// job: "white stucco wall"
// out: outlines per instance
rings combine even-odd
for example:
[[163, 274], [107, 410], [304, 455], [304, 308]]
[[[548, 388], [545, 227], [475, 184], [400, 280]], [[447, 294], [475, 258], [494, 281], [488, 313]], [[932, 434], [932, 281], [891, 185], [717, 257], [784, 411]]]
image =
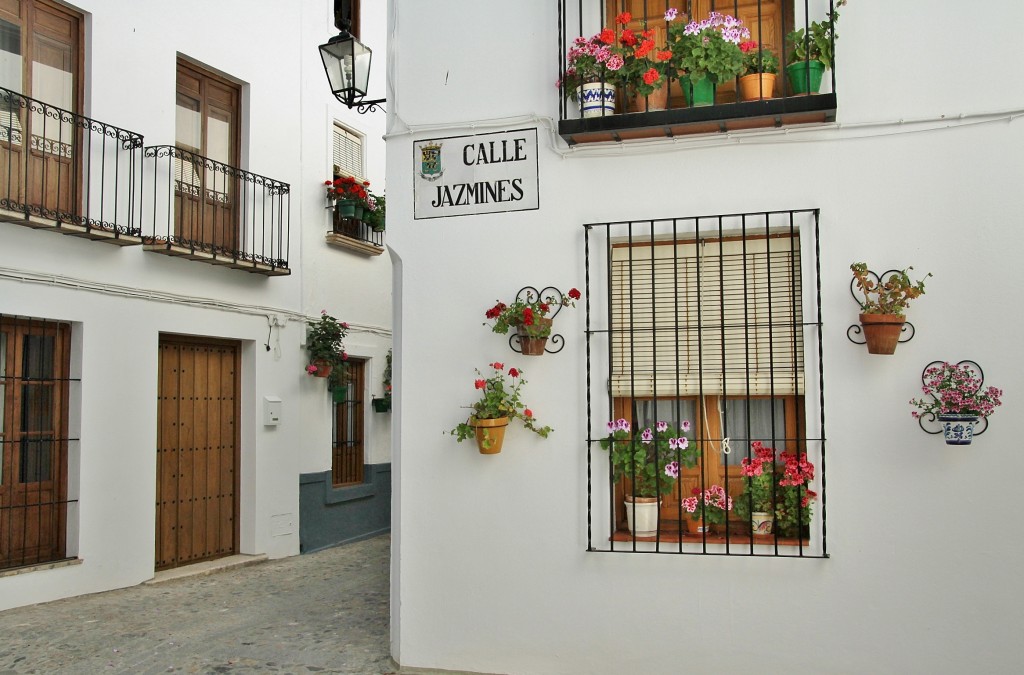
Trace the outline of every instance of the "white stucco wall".
[[[305, 375], [304, 316], [316, 317], [322, 308], [353, 325], [347, 343], [350, 354], [369, 359], [366, 395], [380, 394], [384, 357], [391, 343], [390, 262], [387, 255], [366, 258], [325, 245], [324, 236], [329, 227], [322, 184], [331, 166], [331, 129], [335, 118], [367, 134], [367, 175], [376, 191], [384, 190], [383, 113], [359, 116], [331, 98], [316, 46], [335, 34], [331, 0], [306, 0], [286, 6], [268, 0], [213, 3], [191, 0], [162, 5], [121, 0], [95, 0], [75, 6], [87, 16], [85, 115], [144, 134], [146, 145], [174, 145], [175, 63], [179, 54], [242, 83], [241, 168], [291, 184], [289, 276], [272, 278], [145, 252], [139, 246], [120, 248], [0, 222], [0, 314], [73, 322], [72, 365], [81, 377], [81, 402], [72, 401], [71, 496], [73, 503], [68, 548], [81, 564], [0, 577], [0, 609], [135, 584], [154, 576], [157, 400], [157, 345], [161, 332], [239, 340], [242, 345], [241, 404], [240, 551], [280, 557], [299, 553], [299, 474], [331, 468], [330, 399], [323, 380]], [[373, 415], [367, 405], [366, 462], [390, 462], [390, 415]], [[364, 40], [378, 40], [385, 53], [385, 7], [365, 8]], [[282, 398], [282, 422], [276, 427], [262, 425], [263, 396]], [[381, 57], [374, 87], [383, 95], [385, 71]]]
[[[1014, 672], [1024, 654], [1015, 632], [1024, 617], [1018, 568], [1024, 560], [1024, 545], [1011, 532], [1023, 459], [1015, 450], [1013, 421], [1024, 385], [1015, 348], [1022, 321], [1014, 310], [1024, 161], [1016, 151], [1024, 140], [1021, 93], [998, 65], [1012, 59], [1011, 29], [1024, 19], [1020, 6], [1001, 2], [999, 22], [973, 27], [956, 3], [932, 3], [925, 22], [916, 5], [853, 3], [841, 13], [838, 123], [811, 130], [771, 131], [570, 150], [549, 131], [556, 116], [556, 3], [528, 0], [511, 12], [497, 2], [392, 0], [395, 54], [392, 68], [398, 103], [388, 139], [389, 238], [397, 263], [396, 309], [399, 409], [395, 416], [392, 631], [394, 657], [406, 666], [499, 673]], [[567, 346], [558, 355], [520, 357], [482, 324], [485, 309], [526, 285], [584, 288], [583, 224], [590, 222], [820, 207], [829, 559], [800, 560], [710, 556], [587, 554], [584, 310], [567, 310], [557, 320]], [[540, 129], [540, 211], [428, 220], [412, 220], [413, 141], [530, 126]], [[906, 402], [919, 392], [922, 367], [935, 359], [979, 361], [989, 384], [1005, 389], [1004, 404], [972, 447], [955, 449], [920, 431]], [[891, 357], [872, 356], [845, 338], [858, 310], [849, 294], [849, 264], [860, 259], [879, 270], [909, 266], [935, 275], [908, 314], [918, 333]], [[459, 422], [473, 397], [473, 370], [497, 359], [526, 371], [526, 399], [541, 421], [556, 428], [546, 441], [512, 425], [500, 455], [486, 456], [442, 433]], [[888, 46], [900, 44], [898, 62]]]

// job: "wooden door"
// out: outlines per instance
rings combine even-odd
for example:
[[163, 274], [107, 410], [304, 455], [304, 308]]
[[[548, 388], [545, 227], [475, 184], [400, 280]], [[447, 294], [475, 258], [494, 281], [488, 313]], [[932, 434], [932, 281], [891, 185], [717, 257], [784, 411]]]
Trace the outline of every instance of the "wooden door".
[[78, 15], [42, 0], [0, 0], [0, 53], [4, 67], [0, 69], [0, 86], [32, 98], [35, 102], [10, 94], [0, 95], [0, 182], [6, 188], [0, 198], [6, 200], [8, 206], [19, 209], [28, 204], [31, 213], [46, 217], [67, 219], [67, 215], [77, 212], [81, 199], [82, 160], [80, 153], [82, 131], [64, 111], [76, 113], [81, 107], [80, 79], [82, 20]]
[[180, 152], [175, 163], [175, 237], [191, 244], [202, 244], [220, 251], [231, 252], [237, 250], [237, 204], [241, 183], [235, 174], [238, 163], [238, 125], [239, 91], [236, 85], [191, 65], [179, 62], [177, 72], [176, 115], [176, 144]]
[[5, 320], [0, 316], [0, 569], [65, 558], [67, 474], [67, 427], [69, 343], [69, 327], [65, 324]]
[[342, 400], [334, 402], [332, 466], [332, 485], [337, 486], [360, 484], [364, 479], [364, 445], [363, 441], [364, 421], [365, 361], [353, 359], [348, 362], [345, 383], [340, 386]]
[[159, 350], [156, 534], [156, 569], [164, 569], [238, 553], [238, 530], [239, 394], [239, 346], [234, 342], [161, 335]]

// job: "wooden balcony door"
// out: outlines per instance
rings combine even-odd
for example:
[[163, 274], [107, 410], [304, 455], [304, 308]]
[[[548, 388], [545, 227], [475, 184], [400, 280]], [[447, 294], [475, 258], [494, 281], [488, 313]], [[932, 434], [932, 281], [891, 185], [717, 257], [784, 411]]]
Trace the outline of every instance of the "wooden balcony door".
[[19, 96], [0, 95], [0, 208], [21, 211], [51, 219], [66, 219], [80, 210], [82, 185], [81, 130], [63, 110], [75, 113], [81, 109], [82, 18], [61, 6], [40, 0], [0, 0], [0, 86], [39, 101], [34, 103]]
[[239, 411], [239, 346], [236, 342], [162, 335], [159, 346], [156, 518], [156, 569], [165, 569], [238, 553]]
[[61, 559], [65, 557], [67, 492], [69, 328], [66, 324], [30, 321], [13, 321], [0, 317], [0, 569]]
[[179, 61], [177, 71], [176, 114], [176, 144], [178, 155], [175, 160], [175, 238], [198, 248], [213, 249], [220, 252], [233, 252], [237, 250], [238, 232], [238, 205], [241, 183], [235, 174], [238, 164], [238, 128], [240, 91], [237, 85], [191, 64]]

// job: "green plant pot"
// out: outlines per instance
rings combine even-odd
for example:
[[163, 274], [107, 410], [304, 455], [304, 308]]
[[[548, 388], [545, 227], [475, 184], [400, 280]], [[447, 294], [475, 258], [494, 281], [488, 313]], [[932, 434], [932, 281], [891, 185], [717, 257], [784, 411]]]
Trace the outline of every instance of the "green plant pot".
[[346, 401], [347, 387], [343, 386], [337, 386], [331, 390], [332, 398], [334, 403], [343, 403]]
[[815, 93], [819, 91], [824, 70], [824, 64], [816, 59], [808, 61], [800, 61], [790, 64], [786, 67], [787, 77], [790, 87], [790, 93], [797, 95]]
[[374, 412], [379, 413], [387, 413], [391, 411], [391, 399], [381, 398], [376, 398], [372, 400]]
[[[705, 77], [694, 83], [686, 76], [680, 82], [684, 97], [687, 106], [709, 106], [714, 104], [715, 89], [714, 85], [709, 78]], [[692, 85], [692, 94], [691, 91], [691, 83]]]
[[352, 217], [358, 220], [362, 220], [364, 213], [364, 206], [359, 203], [354, 203], [353, 209], [353, 213]]
[[354, 200], [342, 199], [336, 201], [335, 208], [335, 212], [338, 217], [345, 218], [351, 218], [355, 217], [356, 203]]

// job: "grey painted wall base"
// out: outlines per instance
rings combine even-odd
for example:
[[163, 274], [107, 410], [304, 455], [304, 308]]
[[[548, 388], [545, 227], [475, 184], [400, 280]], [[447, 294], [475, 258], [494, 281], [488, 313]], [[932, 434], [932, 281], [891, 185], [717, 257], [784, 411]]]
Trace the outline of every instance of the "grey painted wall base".
[[307, 553], [389, 532], [391, 521], [391, 464], [364, 465], [364, 484], [337, 488], [331, 485], [331, 471], [327, 471], [300, 475], [300, 552]]

